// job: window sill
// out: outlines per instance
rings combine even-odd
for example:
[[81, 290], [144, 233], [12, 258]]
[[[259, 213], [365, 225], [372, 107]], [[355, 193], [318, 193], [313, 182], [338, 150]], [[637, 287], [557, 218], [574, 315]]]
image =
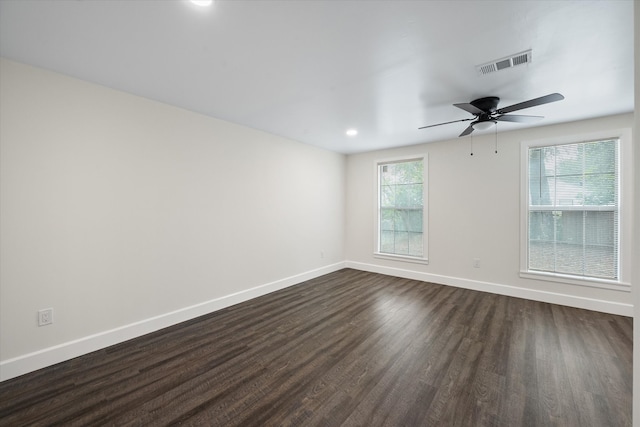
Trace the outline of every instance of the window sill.
[[555, 282], [573, 285], [599, 288], [627, 292], [631, 292], [631, 284], [612, 280], [592, 278], [582, 278], [580, 277], [555, 273], [551, 273], [532, 271], [520, 271], [520, 277], [523, 278]]
[[428, 259], [408, 256], [390, 254], [375, 252], [374, 255], [375, 258], [385, 259], [397, 261], [408, 262], [412, 263], [425, 264], [425, 265], [429, 263]]

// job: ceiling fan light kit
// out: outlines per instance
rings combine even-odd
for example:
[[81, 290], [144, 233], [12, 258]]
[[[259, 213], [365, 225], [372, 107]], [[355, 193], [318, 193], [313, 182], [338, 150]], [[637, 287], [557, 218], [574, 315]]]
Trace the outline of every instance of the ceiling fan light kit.
[[478, 130], [481, 131], [486, 130], [490, 128], [495, 124], [497, 123], [496, 121], [492, 120], [488, 120], [486, 121], [474, 122], [472, 125], [474, 130]]
[[480, 98], [467, 103], [458, 103], [453, 105], [470, 113], [475, 117], [420, 127], [419, 129], [423, 129], [453, 123], [467, 121], [472, 121], [464, 131], [458, 136], [461, 137], [471, 134], [474, 130], [484, 130], [488, 129], [499, 121], [522, 123], [529, 123], [537, 121], [543, 118], [542, 116], [514, 115], [508, 113], [549, 103], [563, 100], [564, 96], [558, 93], [553, 93], [544, 96], [519, 103], [499, 109], [498, 106], [500, 98], [492, 96]]

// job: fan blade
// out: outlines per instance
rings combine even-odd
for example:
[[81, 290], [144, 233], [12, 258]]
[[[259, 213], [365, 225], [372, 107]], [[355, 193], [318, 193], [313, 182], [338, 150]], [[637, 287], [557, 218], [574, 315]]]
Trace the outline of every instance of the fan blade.
[[423, 129], [438, 126], [448, 124], [466, 121], [473, 120], [475, 119], [469, 118], [468, 119], [464, 119], [447, 122], [432, 125], [424, 126], [417, 129]]
[[484, 113], [484, 111], [469, 103], [456, 103], [458, 104], [453, 104], [453, 105], [466, 111], [474, 115], [478, 115]]
[[458, 136], [460, 137], [468, 135], [472, 133], [474, 129], [473, 126], [473, 124], [471, 124]]
[[559, 101], [564, 99], [564, 96], [558, 93], [554, 93], [545, 96], [533, 99], [516, 104], [500, 109], [496, 110], [496, 113], [503, 114], [544, 104]]
[[509, 122], [528, 123], [535, 122], [545, 117], [541, 116], [518, 115], [517, 115], [504, 115], [493, 118], [495, 119], [493, 120]]

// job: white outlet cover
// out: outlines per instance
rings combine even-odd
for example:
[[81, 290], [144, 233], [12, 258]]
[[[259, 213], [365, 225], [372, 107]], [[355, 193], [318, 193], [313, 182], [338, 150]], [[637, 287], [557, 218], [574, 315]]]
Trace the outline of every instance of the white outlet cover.
[[43, 326], [48, 325], [53, 323], [53, 311], [52, 307], [47, 309], [39, 310], [38, 313], [38, 326]]

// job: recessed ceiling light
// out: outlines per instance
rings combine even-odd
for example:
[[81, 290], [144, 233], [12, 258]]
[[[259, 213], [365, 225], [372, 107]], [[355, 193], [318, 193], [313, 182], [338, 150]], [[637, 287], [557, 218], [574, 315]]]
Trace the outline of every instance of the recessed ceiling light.
[[200, 6], [204, 7], [209, 6], [212, 4], [213, 0], [190, 0], [191, 2], [192, 3], [198, 6]]
[[355, 129], [350, 129], [346, 131], [346, 135], [352, 137], [357, 135], [358, 133], [359, 132]]

